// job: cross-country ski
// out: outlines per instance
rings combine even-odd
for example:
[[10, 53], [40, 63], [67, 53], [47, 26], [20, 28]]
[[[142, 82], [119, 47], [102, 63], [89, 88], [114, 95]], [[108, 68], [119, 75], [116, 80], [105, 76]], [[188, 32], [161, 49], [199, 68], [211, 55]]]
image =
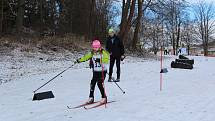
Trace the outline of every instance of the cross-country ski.
[[75, 109], [87, 106], [87, 105], [91, 105], [96, 103], [98, 102], [93, 102], [91, 103], [84, 103], [80, 105], [72, 107], [73, 106], [67, 106], [68, 109]]
[[94, 104], [96, 105], [92, 104], [94, 105], [88, 105], [84, 106], [84, 110], [85, 108], [86, 110], [95, 108], [103, 106], [106, 108], [106, 104], [107, 105], [111, 103], [115, 102], [117, 101], [109, 101], [105, 103], [98, 102]]

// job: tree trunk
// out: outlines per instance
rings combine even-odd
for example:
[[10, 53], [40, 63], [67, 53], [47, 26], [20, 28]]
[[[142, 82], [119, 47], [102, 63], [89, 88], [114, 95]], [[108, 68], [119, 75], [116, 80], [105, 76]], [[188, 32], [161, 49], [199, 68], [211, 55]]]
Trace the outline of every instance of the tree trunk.
[[4, 11], [3, 12], [4, 4], [4, 0], [0, 0], [2, 1], [1, 4], [1, 14], [0, 27], [0, 32], [2, 35], [3, 31], [3, 23]]
[[130, 7], [130, 11], [127, 21], [124, 23], [126, 23], [124, 27], [123, 25], [123, 27], [120, 31], [120, 39], [123, 41], [127, 40], [128, 34], [131, 27], [131, 23], [134, 13], [135, 10], [135, 6], [136, 0], [132, 0], [131, 6]]
[[204, 56], [208, 56], [208, 47], [206, 43], [205, 42], [203, 49], [204, 47]]
[[187, 52], [189, 56], [190, 54], [190, 45], [187, 45]]
[[134, 34], [132, 46], [132, 49], [135, 50], [136, 48], [137, 43], [139, 38], [139, 34], [141, 22], [142, 15], [143, 13], [142, 8], [144, 0], [138, 0], [138, 14], [137, 21]]
[[172, 41], [173, 51], [173, 55], [176, 55], [176, 51], [177, 51], [175, 47], [175, 35], [173, 30], [172, 35]]
[[208, 56], [208, 45], [209, 39], [209, 35], [208, 30], [209, 32], [208, 26], [209, 28], [209, 24], [208, 20], [209, 22], [208, 18], [206, 21], [205, 30], [205, 43], [204, 52], [204, 56]]
[[202, 34], [203, 44], [204, 56], [207, 56], [208, 54], [208, 44], [207, 31], [207, 27], [205, 17], [202, 18], [204, 18], [202, 24]]
[[43, 34], [43, 25], [44, 27], [43, 20], [43, 0], [40, 0], [40, 36], [44, 35]]
[[[125, 11], [126, 13], [125, 8], [125, 4], [126, 6], [125, 0], [123, 0], [122, 3], [122, 11], [121, 24], [122, 24], [125, 19]], [[119, 26], [122, 27], [122, 25]], [[121, 28], [120, 27], [120, 29], [121, 29]]]
[[18, 9], [16, 21], [16, 30], [18, 34], [20, 33], [22, 29], [24, 16], [24, 12], [25, 8], [24, 9], [25, 1], [26, 0], [19, 0], [18, 3]]
[[[177, 32], [176, 45], [176, 50], [178, 50], [179, 46], [180, 33], [180, 26], [181, 22], [179, 22], [177, 26]], [[177, 54], [178, 56], [178, 51]]]
[[122, 33], [123, 33], [126, 26], [127, 19], [128, 13], [128, 11], [130, 7], [129, 8], [131, 1], [132, 0], [127, 0], [126, 4], [125, 1], [125, 0], [123, 0], [122, 13], [122, 15], [120, 27], [120, 37]]
[[56, 16], [55, 18], [56, 9], [56, 5], [55, 0], [51, 0], [51, 21], [50, 19], [51, 23], [51, 29], [52, 35], [55, 35], [56, 31], [55, 26]]
[[94, 20], [95, 14], [95, 3], [96, 5], [95, 0], [90, 0], [90, 4], [89, 2], [90, 6], [88, 7], [90, 7], [89, 20], [90, 18], [89, 23], [89, 38], [93, 38], [94, 34], [94, 31], [93, 30], [95, 29], [93, 25], [94, 25], [95, 18]]

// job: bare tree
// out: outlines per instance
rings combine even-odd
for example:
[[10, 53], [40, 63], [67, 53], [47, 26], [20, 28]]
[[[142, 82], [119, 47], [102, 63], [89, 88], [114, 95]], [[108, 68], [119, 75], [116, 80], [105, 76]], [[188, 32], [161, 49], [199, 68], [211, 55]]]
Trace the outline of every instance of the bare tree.
[[43, 23], [43, 0], [40, 0], [40, 35], [42, 35], [43, 31], [44, 24]]
[[163, 38], [161, 38], [163, 42], [162, 43], [160, 46], [164, 46], [163, 44], [166, 46], [170, 45], [168, 41], [171, 40], [171, 44], [173, 48], [173, 54], [177, 54], [176, 51], [179, 46], [180, 37], [181, 31], [181, 26], [183, 18], [185, 11], [184, 13], [186, 6], [186, 2], [183, 0], [175, 1], [177, 0], [155, 0], [152, 2], [154, 3], [150, 5], [150, 11], [151, 11], [156, 14], [154, 15], [157, 16], [158, 14], [161, 24], [160, 22], [163, 33], [165, 29], [165, 33], [162, 34], [168, 33], [164, 40], [164, 35]]
[[16, 20], [16, 29], [17, 33], [20, 33], [22, 29], [24, 17], [24, 13], [25, 9], [24, 7], [25, 3], [25, 0], [19, 0], [18, 3], [18, 10]]
[[140, 30], [141, 20], [143, 12], [142, 8], [144, 0], [138, 0], [138, 14], [135, 28], [133, 40], [132, 44], [132, 48], [135, 49], [136, 49], [136, 47], [138, 39], [138, 35]]
[[119, 37], [120, 37], [122, 41], [125, 41], [126, 40], [128, 36], [127, 36], [132, 24], [133, 14], [134, 16], [135, 6], [136, 0], [126, 0], [128, 1], [123, 0], [122, 3], [123, 4], [122, 9], [122, 16], [120, 26], [120, 30]]
[[157, 55], [157, 51], [158, 52], [160, 47], [163, 47], [163, 28], [162, 21], [160, 17], [161, 16], [155, 16], [155, 18], [153, 19], [151, 19], [151, 26], [149, 28], [151, 32], [150, 33], [150, 38], [152, 45], [152, 49], [155, 55], [156, 53]]
[[171, 36], [172, 43], [173, 49], [173, 53], [174, 55], [178, 53], [177, 52], [179, 45], [179, 41], [181, 32], [180, 28], [181, 30], [181, 25], [183, 17], [183, 12], [182, 14], [184, 7], [182, 2], [184, 1], [177, 1], [177, 2], [173, 0], [171, 0], [170, 3], [166, 4], [170, 6], [169, 12], [168, 10], [169, 16], [165, 16], [167, 17], [166, 25], [170, 27], [167, 28], [170, 28]]
[[1, 0], [1, 14], [0, 27], [0, 32], [2, 35], [3, 31], [3, 24], [4, 12], [4, 8], [3, 10], [4, 6], [4, 0]]
[[146, 3], [144, 8], [143, 9], [144, 4], [144, 0], [138, 0], [138, 13], [137, 17], [134, 21], [136, 22], [134, 33], [133, 41], [132, 42], [132, 46], [133, 50], [135, 50], [137, 46], [136, 46], [138, 42], [139, 38], [140, 29], [141, 27], [141, 23], [142, 23], [144, 19], [142, 19], [142, 17], [144, 13], [151, 3], [152, 0], [146, 1], [148, 0], [146, 0], [145, 4]]
[[187, 14], [183, 21], [182, 25], [181, 26], [181, 39], [180, 39], [182, 44], [185, 45], [186, 45], [188, 55], [190, 55], [190, 48], [194, 43], [195, 41], [196, 43], [196, 39], [195, 37], [196, 33], [195, 29], [196, 31], [195, 25], [192, 23], [195, 23], [195, 20], [191, 20], [188, 14]]
[[215, 17], [215, 12], [213, 8], [213, 2], [212, 2], [209, 4], [205, 3], [207, 2], [200, 1], [199, 0], [198, 5], [195, 9], [194, 7], [195, 13], [195, 15], [198, 22], [197, 23], [198, 28], [198, 32], [200, 36], [200, 38], [202, 41], [204, 51], [204, 55], [207, 56], [208, 54], [208, 44], [210, 40], [209, 40], [213, 33], [214, 32], [215, 22], [213, 18]]

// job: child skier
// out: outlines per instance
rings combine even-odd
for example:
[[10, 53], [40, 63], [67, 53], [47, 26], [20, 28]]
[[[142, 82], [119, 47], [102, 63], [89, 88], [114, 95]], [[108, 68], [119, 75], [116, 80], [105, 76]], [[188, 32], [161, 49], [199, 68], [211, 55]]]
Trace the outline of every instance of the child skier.
[[88, 60], [91, 60], [92, 63], [93, 75], [90, 85], [90, 93], [88, 101], [85, 103], [90, 104], [94, 102], [94, 93], [96, 82], [100, 91], [102, 98], [100, 102], [101, 103], [107, 103], [107, 98], [104, 87], [104, 81], [106, 76], [107, 70], [107, 65], [109, 61], [109, 54], [106, 50], [102, 49], [101, 45], [99, 40], [94, 40], [92, 44], [92, 51], [88, 53], [81, 58], [76, 60], [77, 63], [84, 62]]

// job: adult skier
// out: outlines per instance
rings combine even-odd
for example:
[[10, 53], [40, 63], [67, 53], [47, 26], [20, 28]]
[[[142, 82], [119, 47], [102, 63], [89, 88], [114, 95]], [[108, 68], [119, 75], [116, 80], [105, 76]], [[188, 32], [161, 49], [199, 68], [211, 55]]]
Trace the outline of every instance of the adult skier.
[[124, 47], [123, 43], [116, 34], [114, 30], [113, 29], [109, 29], [108, 33], [109, 35], [108, 39], [107, 37], [106, 45], [106, 49], [110, 54], [110, 58], [109, 73], [109, 77], [108, 81], [111, 82], [112, 75], [113, 71], [113, 67], [116, 60], [117, 74], [117, 79], [114, 81], [119, 82], [120, 80], [120, 62], [124, 57]]

